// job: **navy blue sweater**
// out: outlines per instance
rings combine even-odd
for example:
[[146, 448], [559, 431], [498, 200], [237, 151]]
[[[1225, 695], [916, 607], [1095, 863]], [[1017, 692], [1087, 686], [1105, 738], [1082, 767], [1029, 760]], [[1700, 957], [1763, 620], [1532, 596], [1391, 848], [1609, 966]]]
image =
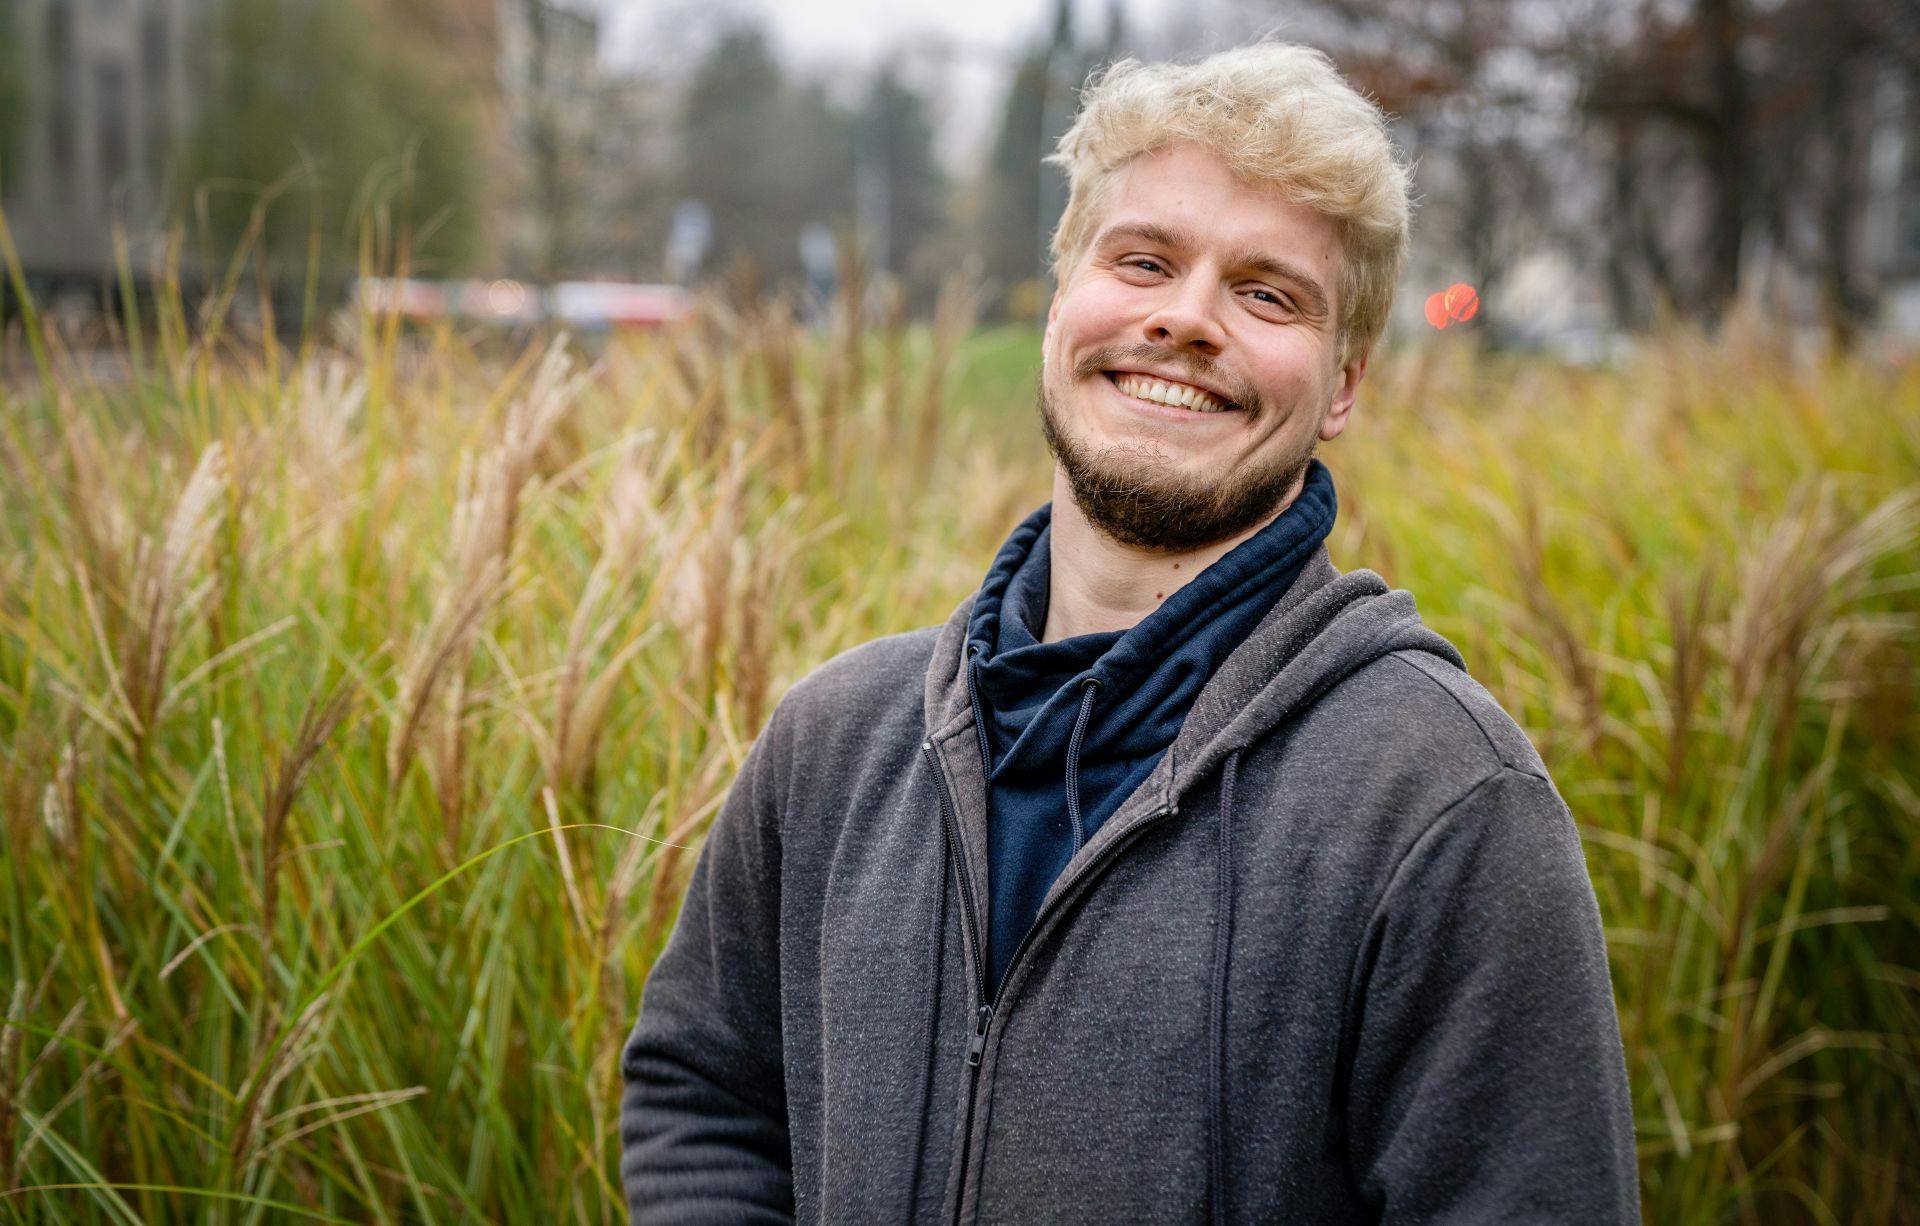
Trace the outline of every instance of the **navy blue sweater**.
[[1049, 601], [1051, 503], [1040, 507], [1017, 527], [1000, 549], [977, 598], [968, 627], [969, 676], [989, 782], [989, 973], [993, 996], [1053, 881], [1095, 830], [1145, 778], [1174, 739], [1196, 697], [1216, 669], [1276, 604], [1333, 526], [1337, 502], [1330, 472], [1314, 458], [1299, 497], [1276, 519], [1207, 567], [1133, 628], [1042, 642]]

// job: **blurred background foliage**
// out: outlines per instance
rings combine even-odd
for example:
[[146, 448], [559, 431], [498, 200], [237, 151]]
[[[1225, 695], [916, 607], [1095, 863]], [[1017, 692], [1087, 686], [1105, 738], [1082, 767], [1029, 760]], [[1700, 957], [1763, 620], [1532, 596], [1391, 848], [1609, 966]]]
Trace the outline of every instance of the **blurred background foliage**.
[[260, 213], [261, 244], [275, 276], [298, 278], [313, 258], [330, 267], [351, 266], [357, 254], [347, 245], [373, 200], [391, 201], [391, 224], [410, 235], [412, 260], [422, 270], [468, 267], [476, 254], [478, 218], [468, 203], [480, 190], [479, 144], [473, 100], [450, 63], [422, 48], [419, 31], [398, 14], [363, 0], [291, 5], [280, 0], [219, 0], [208, 24], [213, 48], [210, 77], [185, 144], [183, 188], [195, 197], [181, 205], [210, 222], [209, 240], [221, 251], [237, 245]]
[[20, 144], [26, 123], [29, 85], [23, 61], [25, 48], [18, 31], [18, 16], [11, 5], [0, 11], [0, 195], [4, 195], [12, 175], [17, 173], [16, 164], [20, 156]]
[[[409, 270], [426, 276], [660, 282], [727, 290], [737, 306], [782, 285], [824, 301], [839, 273], [822, 238], [864, 242], [870, 264], [903, 285], [916, 318], [932, 312], [941, 276], [971, 256], [983, 262], [988, 318], [1032, 321], [1045, 308], [1047, 237], [1066, 199], [1062, 172], [1040, 162], [1070, 123], [1086, 76], [1121, 57], [1191, 56], [1267, 33], [1315, 45], [1386, 111], [1415, 177], [1414, 247], [1397, 324], [1418, 329], [1425, 294], [1462, 280], [1477, 287], [1488, 344], [1605, 361], [1669, 312], [1711, 327], [1734, 305], [1793, 321], [1795, 341], [1910, 353], [1920, 330], [1920, 12], [1907, 0], [1143, 0], [987, 0], [955, 10], [903, 11], [863, 0], [767, 7], [752, 0], [114, 0], [12, 0], [0, 55], [0, 190], [28, 280], [44, 298], [84, 303], [166, 284], [169, 264], [189, 286], [215, 283], [266, 199], [266, 240], [256, 253], [275, 277], [300, 273], [316, 226], [331, 308], [357, 264], [360, 220], [413, 236]], [[128, 246], [131, 286], [120, 286], [113, 233]]]
[[696, 69], [687, 91], [678, 159], [678, 181], [685, 194], [704, 201], [713, 214], [719, 240], [715, 256], [723, 267], [745, 256], [768, 276], [793, 280], [801, 276], [794, 218], [846, 216], [854, 203], [855, 118], [832, 105], [819, 86], [785, 81], [780, 63], [760, 30], [746, 29], [725, 34]]

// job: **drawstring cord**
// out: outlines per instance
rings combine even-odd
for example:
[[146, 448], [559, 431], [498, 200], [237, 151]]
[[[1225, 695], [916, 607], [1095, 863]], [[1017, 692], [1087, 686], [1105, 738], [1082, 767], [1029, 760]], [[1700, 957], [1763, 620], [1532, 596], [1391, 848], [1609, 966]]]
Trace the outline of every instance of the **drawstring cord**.
[[1097, 677], [1088, 677], [1083, 686], [1083, 697], [1069, 743], [1066, 760], [1066, 789], [1068, 810], [1072, 825], [1074, 853], [1078, 853], [1084, 842], [1082, 817], [1079, 803], [1078, 758], [1095, 691], [1101, 684]]
[[1212, 1048], [1209, 1075], [1213, 1109], [1211, 1123], [1211, 1221], [1217, 1224], [1226, 1222], [1228, 1213], [1225, 1171], [1225, 1086], [1226, 1064], [1225, 1039], [1225, 1001], [1228, 958], [1234, 922], [1233, 889], [1232, 816], [1240, 755], [1237, 749], [1226, 758], [1223, 774], [1217, 845], [1217, 890], [1212, 1005]]

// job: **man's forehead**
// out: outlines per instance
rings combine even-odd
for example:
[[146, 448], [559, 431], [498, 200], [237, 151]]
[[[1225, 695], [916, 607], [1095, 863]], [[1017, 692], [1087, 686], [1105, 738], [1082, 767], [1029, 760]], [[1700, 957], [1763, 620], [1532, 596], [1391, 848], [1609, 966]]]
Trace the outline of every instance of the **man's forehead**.
[[1245, 223], [1291, 230], [1323, 232], [1332, 225], [1331, 219], [1295, 199], [1283, 184], [1242, 174], [1223, 154], [1197, 141], [1178, 141], [1128, 158], [1114, 168], [1101, 194], [1108, 217], [1149, 209], [1177, 211], [1190, 218], [1212, 220], [1237, 217]]

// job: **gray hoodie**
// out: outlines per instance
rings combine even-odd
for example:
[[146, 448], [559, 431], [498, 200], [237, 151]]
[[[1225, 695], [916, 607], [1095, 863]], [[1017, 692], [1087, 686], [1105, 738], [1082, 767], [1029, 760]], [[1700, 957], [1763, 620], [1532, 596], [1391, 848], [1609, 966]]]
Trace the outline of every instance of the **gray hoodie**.
[[1167, 754], [1060, 873], [989, 1010], [982, 982], [987, 868], [985, 782], [961, 653], [972, 597], [943, 626], [880, 639], [834, 658], [791, 689], [750, 752], [700, 855], [677, 926], [653, 970], [623, 1059], [622, 1178], [635, 1222], [1638, 1222], [1632, 1117], [1599, 917], [1571, 816], [1526, 737], [1415, 611], [1413, 598], [1365, 570], [1339, 574], [1322, 548], [1276, 606], [1206, 684]]

